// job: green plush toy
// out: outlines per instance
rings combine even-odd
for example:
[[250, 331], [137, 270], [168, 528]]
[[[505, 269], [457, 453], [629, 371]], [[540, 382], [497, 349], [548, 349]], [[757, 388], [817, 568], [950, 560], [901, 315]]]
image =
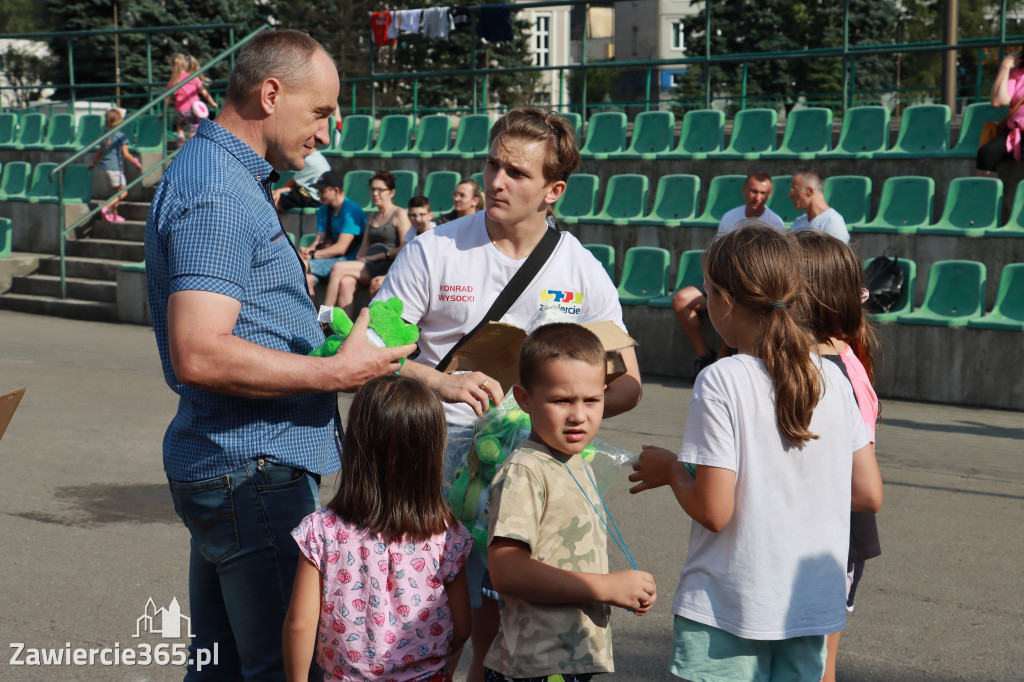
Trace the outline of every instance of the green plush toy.
[[[370, 322], [366, 333], [368, 341], [380, 347], [392, 347], [415, 343], [419, 337], [419, 330], [415, 325], [406, 323], [402, 318], [404, 306], [401, 300], [394, 297], [385, 301], [374, 301], [369, 307]], [[310, 356], [327, 357], [335, 355], [350, 333], [354, 324], [342, 308], [322, 306], [318, 318], [320, 322], [328, 324], [333, 333], [324, 343], [309, 353]]]

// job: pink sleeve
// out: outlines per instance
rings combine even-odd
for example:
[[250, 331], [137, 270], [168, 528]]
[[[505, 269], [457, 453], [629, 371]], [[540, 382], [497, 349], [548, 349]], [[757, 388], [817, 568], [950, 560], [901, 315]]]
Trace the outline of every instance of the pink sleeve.
[[303, 555], [311, 561], [317, 568], [321, 570], [321, 549], [326, 546], [326, 539], [323, 534], [321, 520], [322, 522], [321, 512], [317, 511], [303, 518], [299, 526], [292, 530], [291, 534]]
[[874, 390], [862, 364], [851, 349], [848, 347], [840, 354], [843, 361], [855, 393], [861, 415], [868, 429], [871, 441], [875, 441], [875, 427], [879, 411], [877, 395]]
[[449, 527], [445, 534], [444, 546], [441, 555], [440, 567], [438, 572], [444, 582], [447, 583], [454, 579], [463, 568], [473, 545], [473, 537], [460, 522], [454, 521]]

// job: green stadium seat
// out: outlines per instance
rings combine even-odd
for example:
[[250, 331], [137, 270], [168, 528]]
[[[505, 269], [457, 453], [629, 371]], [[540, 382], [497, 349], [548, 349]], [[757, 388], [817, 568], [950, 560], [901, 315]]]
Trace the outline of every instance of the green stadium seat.
[[404, 209], [407, 207], [409, 199], [418, 193], [419, 181], [419, 177], [417, 172], [409, 170], [396, 170], [391, 171], [395, 177], [395, 188], [396, 192], [393, 199], [395, 205]]
[[936, 158], [949, 149], [950, 108], [943, 104], [921, 104], [908, 107], [903, 111], [896, 143], [890, 150], [875, 153], [874, 158]]
[[313, 243], [317, 235], [315, 232], [301, 236], [298, 242], [298, 246], [301, 248], [309, 248]]
[[1002, 226], [985, 230], [985, 236], [1000, 237], [1014, 237], [1019, 238], [1024, 237], [1024, 180], [1017, 185], [1013, 203], [1007, 223]]
[[43, 149], [45, 144], [46, 116], [40, 113], [29, 113], [22, 117], [18, 138], [14, 148], [20, 150], [33, 149]]
[[615, 252], [612, 246], [604, 244], [583, 244], [584, 248], [588, 250], [600, 263], [610, 278], [614, 283], [615, 256]]
[[[916, 285], [917, 266], [913, 260], [902, 258], [897, 258], [897, 263], [903, 272], [904, 278], [899, 297], [890, 310], [886, 313], [868, 314], [873, 321], [883, 322], [896, 321], [900, 315], [909, 313], [913, 311], [914, 292]], [[865, 269], [869, 264], [870, 259], [864, 262]]]
[[16, 140], [18, 129], [18, 118], [16, 114], [12, 113], [0, 113], [0, 148], [13, 148]]
[[163, 153], [163, 143], [166, 138], [166, 132], [162, 116], [156, 115], [145, 115], [137, 118], [137, 134], [133, 148], [138, 153]]
[[910, 324], [954, 327], [959, 326], [966, 326], [971, 319], [980, 317], [984, 310], [986, 270], [986, 266], [981, 262], [962, 260], [948, 260], [934, 262], [930, 268], [927, 287], [921, 308], [911, 313], [900, 315], [896, 320], [901, 324]]
[[668, 250], [657, 247], [636, 246], [628, 249], [625, 255], [621, 280], [617, 288], [621, 305], [644, 305], [652, 299], [666, 295], [670, 263], [670, 254]]
[[292, 245], [296, 245], [297, 241], [294, 233], [292, 232], [288, 232], [286, 233]]
[[772, 177], [772, 193], [767, 202], [766, 206], [780, 216], [783, 222], [788, 225], [805, 212], [796, 208], [788, 195], [791, 186], [793, 175], [780, 175]]
[[461, 180], [461, 176], [456, 171], [435, 171], [428, 174], [426, 178], [423, 193], [430, 200], [431, 211], [438, 215], [450, 212], [454, 209], [453, 199], [452, 195], [456, 187]]
[[599, 182], [598, 176], [592, 174], [574, 173], [568, 178], [566, 190], [553, 206], [554, 214], [559, 221], [570, 224], [582, 222], [586, 222], [595, 215], [597, 208], [597, 201]]
[[10, 258], [12, 251], [12, 223], [11, 219], [4, 217], [0, 217], [0, 259]]
[[666, 295], [648, 301], [649, 306], [660, 308], [672, 308], [672, 300], [675, 292], [687, 286], [697, 286], [703, 283], [704, 279], [702, 260], [703, 250], [688, 250], [681, 254], [674, 288]]
[[626, 117], [624, 113], [618, 112], [600, 112], [590, 118], [587, 125], [586, 140], [580, 151], [581, 158], [598, 160], [607, 159], [613, 154], [625, 151], [626, 147]]
[[886, 150], [888, 144], [890, 113], [888, 107], [878, 106], [861, 106], [848, 109], [842, 120], [842, 126], [839, 141], [833, 150], [820, 153], [817, 158], [826, 159], [870, 158], [875, 154]]
[[51, 178], [51, 172], [58, 164], [54, 162], [43, 162], [36, 165], [33, 170], [32, 178], [27, 195], [28, 201], [32, 203], [47, 203], [56, 202], [58, 197], [56, 177]]
[[649, 111], [638, 114], [634, 120], [633, 132], [629, 147], [624, 152], [611, 154], [611, 158], [635, 159], [653, 160], [661, 154], [669, 152], [673, 148], [675, 119], [671, 111]]
[[3, 173], [0, 177], [0, 201], [28, 201], [27, 195], [31, 179], [31, 165], [27, 162], [15, 161], [6, 163], [3, 169]]
[[419, 122], [413, 147], [407, 152], [400, 152], [395, 156], [406, 157], [430, 158], [447, 150], [451, 142], [451, 118], [444, 114], [436, 114], [422, 117]]
[[592, 223], [601, 224], [628, 225], [636, 218], [640, 218], [646, 210], [649, 185], [649, 180], [646, 175], [634, 174], [619, 174], [611, 177], [606, 188], [604, 203], [600, 212], [587, 221]]
[[475, 172], [469, 178], [475, 182], [482, 188], [484, 187], [484, 172]]
[[953, 179], [950, 183], [942, 216], [936, 223], [918, 229], [918, 233], [932, 235], [983, 236], [986, 230], [998, 227], [1002, 203], [1002, 182], [998, 178], [978, 177], [961, 177]]
[[374, 117], [367, 115], [349, 115], [342, 118], [342, 130], [331, 138], [337, 142], [321, 151], [326, 156], [351, 157], [358, 153], [369, 151], [373, 142], [374, 124]]
[[92, 172], [87, 165], [79, 163], [66, 166], [63, 191], [63, 204], [88, 204], [92, 198]]
[[684, 225], [699, 227], [717, 227], [726, 212], [744, 203], [741, 190], [746, 179], [746, 175], [734, 174], [717, 176], [712, 179], [708, 189], [708, 195], [703, 213], [695, 219], [684, 221]]
[[944, 158], [976, 158], [981, 132], [986, 122], [991, 121], [999, 122], [1006, 118], [1009, 112], [1009, 107], [993, 108], [989, 102], [971, 104], [966, 107], [963, 114], [959, 136], [957, 144], [950, 150], [938, 155]]
[[47, 129], [46, 138], [43, 145], [45, 149], [50, 151], [61, 150], [70, 150], [74, 149], [74, 139], [75, 135], [74, 118], [72, 114], [62, 113], [54, 115], [51, 120]]
[[373, 210], [373, 205], [370, 199], [369, 184], [370, 180], [374, 174], [374, 171], [366, 170], [353, 170], [347, 172], [344, 177], [343, 184], [343, 193], [359, 205], [364, 211]]
[[740, 110], [734, 117], [732, 134], [728, 146], [725, 150], [709, 154], [709, 158], [723, 158], [756, 160], [764, 153], [774, 150], [777, 136], [777, 113], [775, 109], [760, 108]]
[[121, 271], [144, 273], [145, 271], [145, 259], [136, 263], [126, 263], [121, 266]]
[[824, 185], [823, 195], [826, 203], [840, 213], [847, 225], [848, 230], [851, 226], [864, 225], [869, 218], [872, 183], [871, 178], [865, 176], [847, 175], [837, 175], [826, 178]]
[[1024, 263], [1007, 264], [1002, 271], [996, 300], [991, 312], [979, 318], [975, 318], [968, 321], [968, 326], [974, 328], [1024, 331]]
[[724, 144], [724, 134], [725, 116], [722, 111], [712, 110], [693, 110], [686, 113], [683, 118], [680, 136], [676, 147], [672, 150], [658, 156], [662, 158], [694, 159], [698, 160], [707, 158], [708, 154], [722, 151]]
[[489, 137], [492, 124], [491, 116], [487, 114], [463, 115], [459, 122], [454, 143], [448, 151], [440, 152], [433, 155], [438, 158], [453, 158], [472, 159], [485, 157], [489, 149]]
[[831, 147], [833, 114], [831, 108], [815, 107], [808, 107], [793, 110], [789, 113], [782, 142], [777, 150], [763, 153], [761, 158], [772, 159], [795, 159], [808, 160], [813, 159], [820, 153], [829, 151]]
[[896, 234], [914, 234], [920, 228], [928, 225], [932, 222], [935, 187], [932, 177], [921, 176], [898, 176], [885, 179], [877, 213], [874, 219], [864, 224], [847, 226], [851, 232], [889, 233]]
[[79, 118], [75, 136], [74, 147], [80, 149], [91, 147], [96, 140], [104, 133], [105, 127], [105, 121], [104, 116], [97, 114], [87, 114]]
[[295, 175], [295, 171], [283, 171], [278, 174], [278, 179], [271, 185], [271, 189], [274, 190], [283, 188], [288, 182]]
[[699, 201], [700, 179], [697, 175], [678, 174], [660, 176], [651, 213], [631, 221], [633, 225], [678, 226], [695, 219]]
[[376, 142], [371, 149], [355, 153], [354, 157], [367, 157], [390, 158], [399, 153], [408, 152], [410, 148], [412, 129], [412, 117], [407, 115], [394, 114], [385, 116], [381, 119]]
[[560, 114], [570, 122], [576, 134], [576, 138], [577, 146], [581, 145], [583, 128], [582, 116], [578, 113], [574, 112], [568, 112]]

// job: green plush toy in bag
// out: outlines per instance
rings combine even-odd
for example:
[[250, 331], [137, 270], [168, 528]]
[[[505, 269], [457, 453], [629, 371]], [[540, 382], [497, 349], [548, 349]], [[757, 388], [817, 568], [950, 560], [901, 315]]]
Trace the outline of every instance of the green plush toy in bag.
[[[499, 406], [493, 406], [476, 420], [466, 465], [458, 469], [448, 497], [453, 514], [464, 523], [474, 538], [473, 551], [486, 560], [488, 528], [488, 488], [498, 468], [531, 433], [531, 418], [519, 407], [510, 389]], [[596, 439], [581, 452], [582, 459], [591, 467], [598, 490], [603, 493], [611, 483], [623, 465], [634, 458], [634, 454], [612, 446], [600, 440]]]
[[[402, 301], [396, 297], [383, 301], [376, 301], [370, 304], [368, 308], [370, 319], [366, 334], [369, 341], [379, 347], [394, 347], [414, 343], [419, 339], [419, 330], [415, 325], [406, 323], [401, 317], [404, 309]], [[333, 333], [324, 343], [309, 353], [310, 356], [327, 357], [335, 355], [350, 333], [354, 324], [342, 308], [336, 307], [322, 306], [317, 319], [322, 323], [327, 323]]]

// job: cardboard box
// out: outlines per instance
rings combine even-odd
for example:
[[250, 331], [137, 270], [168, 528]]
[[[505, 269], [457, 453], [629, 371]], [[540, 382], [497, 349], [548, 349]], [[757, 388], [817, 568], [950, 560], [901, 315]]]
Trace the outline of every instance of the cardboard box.
[[21, 388], [0, 396], [0, 438], [2, 438], [5, 431], [11, 420], [13, 415], [26, 391], [26, 388]]
[[[528, 335], [523, 329], [514, 325], [497, 322], [490, 322], [482, 328], [455, 353], [446, 373], [461, 371], [479, 371], [497, 380], [505, 391], [518, 382], [520, 347]], [[626, 369], [620, 351], [639, 344], [612, 321], [582, 323], [599, 338], [607, 352], [606, 382], [610, 382], [625, 373]]]

